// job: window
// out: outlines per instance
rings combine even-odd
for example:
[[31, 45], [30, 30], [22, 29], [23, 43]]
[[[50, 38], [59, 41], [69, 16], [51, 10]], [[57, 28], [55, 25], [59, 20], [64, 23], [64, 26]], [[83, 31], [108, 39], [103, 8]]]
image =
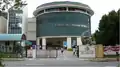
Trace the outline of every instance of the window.
[[40, 11], [39, 10], [38, 14], [44, 13], [44, 10]]
[[56, 8], [51, 8], [44, 10], [47, 12], [54, 11], [58, 11], [60, 9]]
[[59, 10], [60, 11], [66, 11], [66, 7], [62, 7], [58, 8]]
[[68, 10], [71, 11], [75, 11], [75, 8], [69, 7], [68, 6]]

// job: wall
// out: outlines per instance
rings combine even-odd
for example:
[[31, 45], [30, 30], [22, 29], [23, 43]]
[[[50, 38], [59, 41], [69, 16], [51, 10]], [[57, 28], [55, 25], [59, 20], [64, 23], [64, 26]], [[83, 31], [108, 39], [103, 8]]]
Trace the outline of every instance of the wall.
[[27, 31], [27, 40], [34, 40], [32, 41], [36, 40], [36, 19], [34, 18], [28, 18], [27, 29], [26, 33]]
[[[37, 19], [37, 29], [36, 27], [37, 31], [37, 35], [38, 37], [43, 36], [79, 36], [85, 31], [89, 29], [89, 32], [90, 32], [90, 20], [89, 22], [90, 16], [87, 15], [79, 12], [50, 12], [52, 13], [48, 13], [38, 16]], [[86, 33], [85, 35], [88, 36], [90, 35], [90, 33]]]
[[0, 16], [0, 34], [7, 33], [7, 21], [4, 17]]

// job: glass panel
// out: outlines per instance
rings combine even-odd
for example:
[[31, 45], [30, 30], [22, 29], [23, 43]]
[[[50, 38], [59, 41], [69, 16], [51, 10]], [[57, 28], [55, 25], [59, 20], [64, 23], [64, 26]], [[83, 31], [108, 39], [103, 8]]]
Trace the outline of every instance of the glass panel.
[[[61, 12], [59, 13], [55, 12], [57, 13], [53, 12], [55, 13], [50, 13], [44, 14], [38, 17], [37, 18], [37, 36], [58, 36], [62, 35], [66, 36], [65, 35], [75, 36], [79, 35], [78, 36], [82, 34], [84, 31], [88, 30], [89, 26], [88, 22], [89, 23], [88, 19], [89, 17], [90, 16], [81, 13], [67, 12]], [[89, 34], [90, 33], [86, 33], [87, 37]], [[57, 26], [58, 25], [60, 26]]]

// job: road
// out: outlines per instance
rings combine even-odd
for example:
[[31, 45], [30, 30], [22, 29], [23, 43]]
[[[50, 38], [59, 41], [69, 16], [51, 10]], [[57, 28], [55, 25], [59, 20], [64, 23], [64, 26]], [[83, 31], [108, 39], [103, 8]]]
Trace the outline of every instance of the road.
[[9, 61], [5, 61], [4, 63], [6, 66], [4, 67], [69, 67], [67, 66], [72, 67], [116, 67], [118, 64], [118, 62], [93, 62], [87, 61], [80, 59], [79, 59], [75, 57], [71, 57], [73, 56], [69, 54], [71, 53], [68, 53], [64, 55], [59, 55], [59, 57], [57, 59], [51, 58], [46, 59], [44, 58], [31, 59], [27, 59], [24, 61], [11, 61], [13, 62]]
[[49, 66], [54, 67], [52, 66], [58, 67], [62, 67], [60, 66], [64, 67], [71, 66], [72, 67], [76, 67], [74, 66], [79, 67], [102, 67], [111, 66], [115, 67], [117, 64], [117, 62], [95, 62], [85, 61], [77, 59], [68, 59], [70, 60], [66, 59], [67, 60], [60, 59], [62, 60], [56, 59], [35, 59], [37, 60], [32, 60], [18, 61], [12, 61], [14, 62], [7, 61], [3, 62], [6, 64], [6, 67], [51, 67]]

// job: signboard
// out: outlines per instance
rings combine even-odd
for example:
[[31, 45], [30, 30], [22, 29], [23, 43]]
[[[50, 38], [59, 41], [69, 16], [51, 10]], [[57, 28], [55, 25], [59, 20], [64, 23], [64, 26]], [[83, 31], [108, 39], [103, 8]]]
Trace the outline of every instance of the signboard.
[[81, 45], [79, 47], [79, 57], [89, 57], [87, 58], [91, 57], [94, 58], [95, 56], [95, 46], [91, 46]]
[[116, 55], [116, 53], [117, 51], [120, 55], [120, 46], [105, 46], [104, 49], [104, 54], [107, 55]]
[[67, 42], [65, 41], [63, 41], [63, 46], [66, 47], [67, 47]]
[[21, 40], [26, 40], [26, 35], [24, 34], [22, 34]]

